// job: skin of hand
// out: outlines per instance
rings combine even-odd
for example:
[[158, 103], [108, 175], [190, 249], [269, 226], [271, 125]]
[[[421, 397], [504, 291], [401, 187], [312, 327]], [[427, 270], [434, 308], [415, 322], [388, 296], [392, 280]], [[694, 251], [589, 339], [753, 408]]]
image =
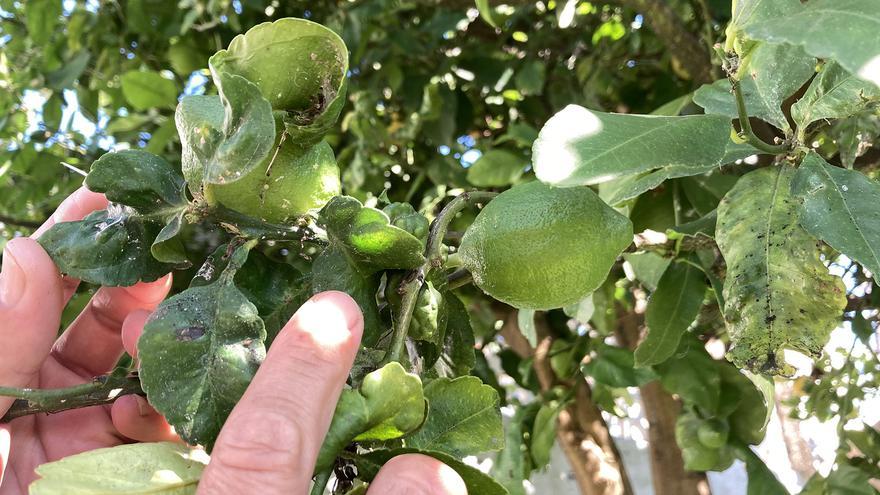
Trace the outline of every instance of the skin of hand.
[[[258, 373], [222, 429], [198, 490], [200, 494], [307, 494], [317, 455], [360, 342], [364, 322], [358, 305], [344, 293], [331, 291], [316, 295], [295, 314], [274, 341]], [[77, 220], [108, 205], [105, 197], [82, 188], [67, 198], [33, 237], [9, 240], [3, 253], [0, 280], [0, 386], [54, 388], [77, 385], [110, 371], [124, 351], [136, 357], [136, 342], [151, 311], [165, 298], [171, 286], [171, 276], [125, 288], [100, 288], [77, 319], [57, 338], [62, 310], [75, 291], [79, 281], [62, 276], [42, 247], [34, 239], [56, 223]], [[51, 415], [26, 416], [0, 426], [0, 495], [26, 494], [37, 465], [89, 450], [138, 441], [180, 441], [168, 423], [140, 396], [128, 395], [110, 405], [78, 409]], [[408, 453], [392, 459], [378, 472], [367, 495], [423, 494], [428, 495], [467, 495], [465, 484], [455, 471], [432, 457]], [[14, 399], [0, 396], [0, 417], [7, 411]]]

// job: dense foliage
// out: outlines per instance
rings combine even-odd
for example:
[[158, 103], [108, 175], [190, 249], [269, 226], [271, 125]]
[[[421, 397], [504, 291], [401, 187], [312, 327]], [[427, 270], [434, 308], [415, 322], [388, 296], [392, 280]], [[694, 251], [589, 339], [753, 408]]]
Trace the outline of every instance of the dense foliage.
[[[868, 480], [880, 477], [880, 435], [869, 425], [852, 426], [862, 400], [877, 391], [875, 272], [880, 271], [876, 137], [880, 134], [880, 11], [873, 0], [608, 2], [419, 2], [379, 0], [307, 5], [299, 2], [138, 0], [112, 2], [0, 1], [3, 19], [0, 220], [6, 238], [29, 231], [81, 182], [112, 201], [107, 209], [52, 228], [38, 239], [62, 271], [85, 282], [68, 309], [73, 315], [97, 285], [125, 286], [175, 272], [175, 291], [152, 316], [139, 343], [139, 362], [107, 379], [108, 387], [132, 378], [186, 442], [208, 449], [282, 326], [310, 295], [333, 288], [350, 293], [364, 312], [365, 330], [361, 349], [317, 461], [315, 493], [335, 474], [334, 493], [359, 493], [385, 461], [403, 452], [423, 451], [458, 470], [472, 494], [524, 493], [523, 481], [546, 466], [558, 438], [584, 493], [629, 493], [632, 487], [601, 414], [622, 416], [638, 388], [651, 424], [654, 483], [657, 494], [694, 493], [705, 479], [687, 472], [722, 471], [739, 458], [747, 464], [750, 493], [787, 493], [750, 446], [761, 443], [777, 400], [773, 389], [796, 379], [795, 393], [784, 402], [793, 417], [837, 418], [841, 444], [833, 471], [809, 478], [803, 493], [875, 493]], [[185, 470], [196, 484], [202, 458], [178, 446], [147, 443], [85, 454], [40, 467], [37, 493], [63, 493], [68, 474], [102, 463], [125, 465], [127, 456], [149, 457], [149, 469]], [[826, 350], [832, 331], [842, 325], [854, 335], [843, 366], [831, 366]], [[471, 454], [496, 456], [488, 475], [460, 460]], [[796, 375], [789, 350], [814, 358], [812, 374]], [[501, 404], [514, 413], [502, 428]], [[511, 377], [516, 394], [498, 376]]]

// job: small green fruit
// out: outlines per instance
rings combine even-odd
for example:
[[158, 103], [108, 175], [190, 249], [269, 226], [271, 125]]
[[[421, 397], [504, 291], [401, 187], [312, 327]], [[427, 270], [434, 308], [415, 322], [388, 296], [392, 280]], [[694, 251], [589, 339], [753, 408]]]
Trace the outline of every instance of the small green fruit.
[[580, 301], [603, 282], [617, 257], [632, 241], [632, 225], [629, 219], [608, 206], [589, 187], [554, 188], [539, 182], [531, 182], [513, 187], [492, 200], [479, 214], [462, 239], [460, 250], [462, 265], [470, 271], [477, 286], [494, 298], [519, 308], [543, 310], [561, 307]]
[[340, 194], [340, 182], [339, 171], [332, 148], [323, 141], [303, 151], [287, 140], [282, 145], [273, 163], [274, 148], [264, 162], [236, 181], [224, 184], [205, 184], [204, 193], [209, 203], [220, 203], [226, 207], [271, 223], [287, 223], [308, 212], [323, 207], [331, 198]]

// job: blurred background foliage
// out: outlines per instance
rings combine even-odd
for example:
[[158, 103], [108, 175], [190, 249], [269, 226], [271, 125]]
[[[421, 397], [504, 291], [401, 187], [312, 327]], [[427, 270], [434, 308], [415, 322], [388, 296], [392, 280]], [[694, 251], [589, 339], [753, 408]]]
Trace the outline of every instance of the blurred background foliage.
[[[570, 103], [611, 112], [634, 113], [686, 113], [698, 111], [687, 95], [703, 84], [721, 77], [711, 51], [731, 13], [729, 0], [508, 1], [502, 7], [464, 0], [359, 0], [326, 2], [266, 0], [0, 0], [0, 248], [7, 238], [27, 234], [48, 217], [60, 201], [83, 183], [80, 172], [107, 151], [141, 147], [179, 165], [180, 148], [173, 111], [182, 95], [217, 93], [207, 71], [207, 58], [253, 25], [287, 16], [307, 18], [331, 27], [343, 37], [351, 54], [348, 99], [337, 130], [329, 138], [341, 166], [344, 192], [374, 205], [380, 200], [409, 202], [430, 216], [444, 199], [470, 188], [503, 188], [528, 178], [532, 142], [547, 119]], [[627, 347], [626, 330], [615, 329], [620, 315], [635, 314], [651, 284], [634, 283], [619, 264], [603, 287], [592, 296], [592, 306], [548, 313], [537, 321], [556, 335], [551, 363], [557, 376], [571, 376], [587, 349], [609, 364], [591, 371], [590, 411], [625, 417], [634, 402], [625, 389], [644, 381], [633, 375], [632, 353], [601, 343], [617, 330], [618, 344]], [[548, 462], [559, 405], [571, 400], [570, 392], [540, 386], [528, 348], [504, 331], [511, 325], [533, 333], [535, 321], [518, 320], [516, 313], [489, 303], [473, 288], [468, 303], [478, 345], [488, 350], [500, 332], [511, 347], [493, 348], [506, 378], [545, 400], [516, 409], [508, 436], [534, 448], [531, 455], [505, 451], [498, 460], [511, 486]], [[875, 379], [859, 379], [877, 368], [876, 358], [863, 351], [858, 365], [822, 361], [811, 376], [794, 381], [780, 398], [791, 417], [853, 418], [855, 395], [876, 387]], [[629, 205], [636, 229], [664, 230], [680, 221], [671, 187], [660, 186]], [[697, 217], [711, 210], [736, 180], [727, 175], [680, 179], [703, 187], [688, 187], [685, 200]], [[846, 122], [816, 132], [816, 144], [830, 156], [848, 136]], [[717, 306], [709, 305], [697, 322], [698, 334], [714, 336], [723, 325]], [[655, 259], [626, 257], [643, 282], [662, 264]], [[479, 352], [474, 373], [505, 392]], [[850, 136], [843, 152], [856, 156], [871, 146], [863, 136]], [[877, 438], [864, 433], [839, 445], [844, 452], [857, 443], [875, 445]], [[67, 320], [77, 313], [90, 295], [85, 287], [67, 309]], [[867, 343], [873, 332], [870, 322], [857, 321], [851, 327]], [[852, 273], [852, 287], [873, 283], [860, 273]], [[809, 460], [803, 472], [795, 468], [803, 483], [812, 468]], [[590, 331], [574, 324], [571, 318], [591, 322]], [[472, 218], [464, 217], [452, 229], [462, 231]], [[675, 449], [672, 433], [668, 431], [666, 447]], [[524, 396], [508, 394], [512, 405]]]

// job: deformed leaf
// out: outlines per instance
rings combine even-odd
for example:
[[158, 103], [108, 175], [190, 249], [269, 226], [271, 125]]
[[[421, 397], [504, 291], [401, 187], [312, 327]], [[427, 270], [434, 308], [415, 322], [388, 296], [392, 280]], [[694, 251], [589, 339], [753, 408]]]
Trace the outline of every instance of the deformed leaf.
[[320, 212], [320, 222], [325, 227], [332, 242], [341, 247], [356, 264], [358, 268], [368, 274], [384, 269], [413, 269], [424, 263], [423, 249], [421, 241], [408, 232], [391, 224], [388, 215], [377, 209], [363, 206], [357, 199], [346, 196], [336, 196]]
[[730, 133], [730, 118], [717, 115], [700, 115], [677, 117], [646, 115], [629, 115], [597, 112], [575, 105], [569, 105], [551, 118], [542, 129], [533, 147], [533, 157], [535, 172], [539, 180], [555, 186], [571, 186], [597, 184], [622, 176], [636, 174], [670, 166], [700, 169], [720, 165], [724, 156]]
[[469, 374], [476, 364], [474, 331], [471, 325], [469, 313], [460, 299], [450, 291], [446, 291], [443, 295], [446, 304], [448, 316], [446, 334], [440, 358], [445, 362], [455, 377]]
[[185, 247], [178, 235], [185, 224], [185, 218], [186, 210], [182, 209], [173, 216], [168, 219], [168, 223], [162, 229], [156, 237], [153, 242], [150, 249], [151, 253], [156, 260], [166, 263], [172, 263], [181, 268], [186, 268], [192, 265], [187, 257]]
[[152, 218], [142, 216], [129, 207], [111, 203], [106, 210], [93, 212], [80, 221], [57, 223], [41, 236], [38, 241], [52, 258], [61, 272], [90, 283], [107, 286], [130, 286], [139, 281], [154, 281], [171, 271], [174, 265], [158, 261], [151, 254], [150, 246], [163, 228], [163, 224]]
[[792, 182], [792, 193], [803, 201], [800, 213], [800, 225], [810, 233], [861, 264], [871, 272], [880, 274], [880, 212], [876, 209], [880, 201], [880, 186], [860, 172], [832, 166], [824, 161], [818, 154], [811, 152], [803, 160]]
[[[750, 53], [748, 57], [749, 61], [746, 72], [740, 75], [740, 85], [749, 115], [757, 117], [783, 130], [789, 130], [790, 126], [782, 109], [783, 102], [803, 85], [814, 74], [815, 58], [806, 54], [802, 48], [785, 44], [759, 43]], [[736, 101], [728, 79], [721, 79], [709, 85], [704, 85], [694, 93], [694, 102], [705, 109], [706, 113], [724, 115], [735, 119], [738, 115]]]
[[831, 331], [836, 325], [846, 302], [842, 280], [831, 275], [819, 258], [819, 250], [814, 239], [799, 224], [799, 202], [790, 193], [794, 170], [787, 166], [759, 169], [744, 175], [722, 200], [718, 208], [716, 239], [727, 264], [727, 275], [724, 283], [725, 317], [732, 345], [727, 357], [738, 366], [765, 373], [789, 373], [791, 368], [784, 363], [783, 349], [793, 349], [814, 356], [819, 355]]
[[275, 124], [270, 103], [261, 94], [257, 86], [241, 76], [212, 71], [220, 96], [190, 96], [183, 99], [178, 106], [175, 119], [182, 146], [182, 170], [193, 194], [201, 194], [202, 183], [222, 183], [231, 182], [246, 175], [269, 155], [275, 141]]
[[142, 214], [172, 215], [188, 204], [184, 190], [185, 182], [182, 176], [163, 158], [142, 150], [126, 150], [106, 154], [93, 163], [84, 183], [91, 191], [104, 193], [109, 201], [132, 207]]
[[305, 147], [319, 141], [335, 122], [345, 101], [346, 76], [348, 69], [348, 51], [342, 39], [329, 28], [304, 19], [284, 18], [276, 21], [259, 24], [233, 39], [228, 48], [213, 55], [209, 62], [213, 73], [222, 72], [238, 75], [254, 83], [269, 102], [272, 109], [282, 112], [285, 127], [295, 143]]
[[467, 493], [475, 495], [508, 495], [509, 491], [488, 475], [478, 469], [468, 465], [453, 456], [440, 452], [410, 448], [399, 448], [387, 450], [377, 450], [364, 454], [359, 455], [354, 459], [361, 479], [372, 481], [378, 473], [380, 468], [391, 459], [399, 455], [408, 454], [422, 454], [439, 460], [457, 472], [466, 485]]
[[111, 493], [170, 495], [181, 495], [194, 494], [204, 468], [209, 459], [202, 449], [191, 448], [177, 443], [164, 442], [160, 443], [137, 443], [93, 450], [70, 456], [38, 466], [35, 472], [41, 477], [29, 485], [29, 494], [34, 495], [95, 495]]
[[793, 104], [791, 110], [792, 116], [799, 127], [805, 127], [813, 122], [823, 119], [839, 119], [849, 117], [880, 101], [880, 87], [865, 81], [848, 72], [835, 62], [827, 62], [807, 89], [803, 97]]
[[210, 451], [225, 420], [246, 389], [265, 356], [266, 331], [257, 309], [234, 284], [234, 276], [246, 261], [250, 243], [236, 249], [231, 260], [215, 282], [208, 285], [192, 287], [164, 301], [150, 317], [139, 340], [140, 378], [150, 404], [165, 417], [183, 439], [191, 444], [202, 444]]
[[785, 22], [779, 22], [779, 18], [765, 18], [758, 22], [748, 24], [743, 30], [752, 39], [769, 41], [775, 43], [788, 43], [803, 46], [806, 52], [819, 58], [835, 60], [848, 71], [868, 81], [880, 86], [880, 37], [876, 36], [877, 27], [880, 23], [880, 11], [877, 7], [875, 0], [812, 0], [784, 16]]
[[656, 289], [650, 297], [645, 315], [648, 331], [646, 338], [641, 342], [635, 352], [635, 363], [639, 366], [649, 366], [663, 362], [675, 353], [681, 337], [695, 319], [701, 308], [706, 289], [705, 278], [701, 269], [688, 262], [671, 263], [659, 281]]
[[429, 402], [429, 412], [425, 424], [414, 434], [405, 440], [407, 446], [424, 450], [439, 451], [459, 457], [503, 449], [504, 439], [500, 409], [500, 399], [497, 391], [491, 387], [482, 383], [479, 378], [472, 376], [465, 376], [453, 379], [439, 378], [430, 382], [424, 389], [425, 396]]
[[359, 389], [348, 389], [343, 391], [338, 402], [329, 430], [317, 458], [316, 473], [331, 466], [340, 452], [352, 442], [380, 442], [398, 438], [418, 428], [424, 423], [427, 406], [420, 378], [416, 375], [406, 372], [398, 362], [392, 362], [364, 377]]

